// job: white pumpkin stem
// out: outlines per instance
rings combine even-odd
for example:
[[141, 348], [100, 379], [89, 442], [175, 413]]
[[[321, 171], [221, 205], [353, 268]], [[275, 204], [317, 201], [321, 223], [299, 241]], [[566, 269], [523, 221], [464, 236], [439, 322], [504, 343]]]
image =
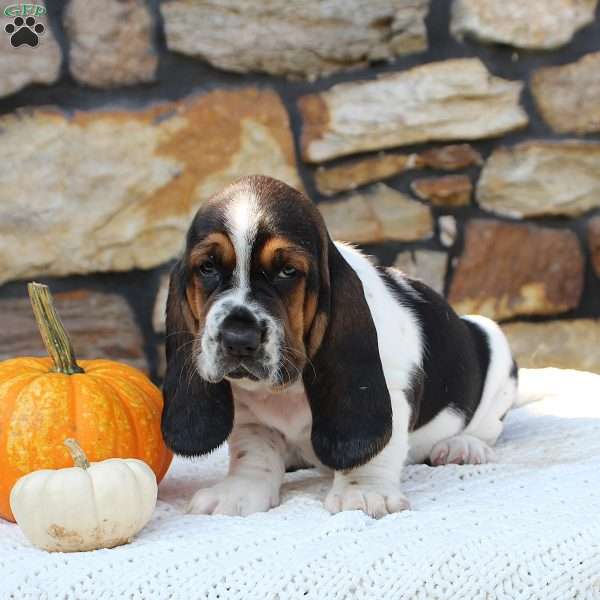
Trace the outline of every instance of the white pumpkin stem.
[[86, 470], [90, 467], [90, 463], [85, 453], [81, 447], [75, 439], [71, 438], [64, 439], [64, 445], [67, 447], [75, 465], [80, 468]]
[[45, 346], [54, 364], [54, 372], [67, 374], [84, 373], [83, 369], [77, 364], [71, 341], [55, 309], [48, 286], [31, 281], [28, 285], [28, 292], [37, 324]]

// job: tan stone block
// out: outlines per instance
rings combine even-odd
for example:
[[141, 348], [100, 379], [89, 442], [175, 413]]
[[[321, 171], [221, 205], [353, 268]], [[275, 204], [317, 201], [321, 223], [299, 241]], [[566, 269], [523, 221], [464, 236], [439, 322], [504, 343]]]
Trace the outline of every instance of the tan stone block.
[[584, 56], [576, 62], [561, 66], [543, 67], [533, 73], [531, 80], [531, 89], [538, 108], [544, 119], [556, 132], [563, 133], [572, 132], [580, 134], [600, 132], [600, 52], [595, 52]]
[[446, 175], [448, 176], [417, 179], [411, 183], [411, 189], [421, 199], [430, 201], [437, 206], [463, 206], [470, 203], [472, 191], [472, 185], [468, 176], [464, 175]]
[[405, 155], [391, 154], [377, 156], [329, 168], [320, 167], [315, 174], [315, 181], [318, 191], [325, 195], [331, 195], [341, 191], [349, 191], [368, 183], [388, 178], [408, 170], [418, 167], [420, 163], [417, 155]]
[[354, 193], [340, 200], [324, 202], [318, 204], [333, 239], [361, 243], [373, 243], [387, 240], [412, 241], [430, 237], [433, 233], [433, 223], [430, 211], [426, 206], [383, 184], [378, 184], [368, 189], [363, 193]]
[[421, 51], [427, 48], [425, 21], [430, 0], [413, 0], [406, 2], [395, 0], [381, 0], [366, 3], [362, 0], [304, 0], [300, 2], [285, 0], [228, 0], [217, 2], [206, 0], [173, 0], [160, 3], [168, 49], [208, 61], [218, 68], [242, 73], [259, 71], [277, 75], [312, 79], [338, 71], [397, 56]]
[[578, 320], [561, 320], [537, 323], [516, 322], [503, 325], [502, 328], [507, 336], [514, 355], [520, 367], [533, 368], [554, 367], [568, 369], [576, 369], [600, 373], [600, 320], [588, 319]]
[[600, 143], [575, 140], [560, 141], [530, 141], [510, 147], [501, 147], [493, 151], [484, 166], [477, 185], [476, 198], [481, 207], [487, 210], [516, 218], [549, 215], [577, 216], [589, 210], [600, 206]]
[[97, 87], [111, 87], [141, 83], [154, 80], [158, 62], [158, 58], [152, 42], [153, 32], [153, 21], [145, 0], [70, 0], [65, 10], [64, 24], [69, 40], [69, 68], [72, 75], [78, 82]]
[[504, 319], [519, 315], [541, 315], [562, 313], [577, 307], [582, 293], [584, 280], [584, 259], [576, 235], [571, 231], [528, 225], [482, 220], [473, 220], [467, 225], [464, 250], [453, 275], [448, 299], [460, 314], [478, 313], [496, 319]]
[[435, 169], [439, 169], [448, 171], [460, 169], [475, 165], [481, 165], [483, 161], [479, 152], [469, 144], [452, 144], [447, 146], [434, 147], [424, 151], [419, 154], [419, 162], [424, 166]]
[[598, 0], [454, 0], [452, 8], [451, 31], [457, 37], [467, 36], [485, 42], [506, 44], [521, 48], [538, 49], [553, 49], [562, 46], [570, 41], [576, 31], [592, 22]]
[[337, 157], [364, 151], [438, 140], [470, 140], [496, 136], [525, 126], [528, 122], [527, 115], [518, 102], [523, 83], [494, 77], [478, 58], [463, 58], [424, 64], [405, 71], [380, 76], [374, 80], [340, 83], [326, 91], [301, 97], [298, 103], [303, 122], [301, 142], [303, 157], [310, 162], [318, 162]]

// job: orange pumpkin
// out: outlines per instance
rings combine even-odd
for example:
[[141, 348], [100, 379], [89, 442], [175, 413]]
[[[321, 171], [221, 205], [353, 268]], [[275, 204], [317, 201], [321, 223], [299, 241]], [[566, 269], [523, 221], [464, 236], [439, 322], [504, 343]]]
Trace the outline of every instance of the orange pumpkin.
[[160, 390], [140, 371], [120, 363], [101, 359], [76, 362], [70, 341], [56, 313], [47, 286], [30, 283], [28, 287], [37, 323], [51, 358], [17, 358], [0, 362], [0, 517], [14, 521], [9, 504], [10, 491], [19, 478], [35, 470], [64, 468], [72, 465], [72, 460], [64, 444], [64, 438], [76, 438], [91, 461], [96, 462], [111, 458], [137, 458], [146, 462], [155, 473], [158, 481], [164, 476], [171, 462], [172, 454], [164, 445], [160, 428], [163, 399]]

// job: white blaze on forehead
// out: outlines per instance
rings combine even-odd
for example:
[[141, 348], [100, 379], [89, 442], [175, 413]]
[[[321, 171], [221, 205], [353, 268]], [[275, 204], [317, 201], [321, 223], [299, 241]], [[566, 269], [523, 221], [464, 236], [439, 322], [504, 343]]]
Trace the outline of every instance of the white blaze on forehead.
[[236, 264], [233, 276], [233, 284], [236, 289], [247, 290], [250, 286], [250, 272], [252, 248], [257, 234], [260, 215], [259, 205], [256, 196], [252, 190], [248, 189], [240, 192], [230, 205], [227, 216], [227, 227], [236, 255]]

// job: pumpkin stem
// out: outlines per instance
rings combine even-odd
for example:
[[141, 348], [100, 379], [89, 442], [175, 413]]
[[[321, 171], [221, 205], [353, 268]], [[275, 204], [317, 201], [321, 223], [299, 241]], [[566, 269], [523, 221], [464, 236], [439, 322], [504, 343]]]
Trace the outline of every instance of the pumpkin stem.
[[55, 309], [49, 289], [46, 285], [33, 282], [28, 284], [28, 292], [37, 324], [45, 346], [54, 364], [53, 371], [66, 374], [84, 373], [83, 369], [77, 365], [72, 345], [69, 337]]
[[75, 439], [71, 438], [64, 439], [64, 444], [67, 448], [74, 462], [75, 466], [85, 470], [90, 467], [90, 463], [85, 453], [79, 444]]

